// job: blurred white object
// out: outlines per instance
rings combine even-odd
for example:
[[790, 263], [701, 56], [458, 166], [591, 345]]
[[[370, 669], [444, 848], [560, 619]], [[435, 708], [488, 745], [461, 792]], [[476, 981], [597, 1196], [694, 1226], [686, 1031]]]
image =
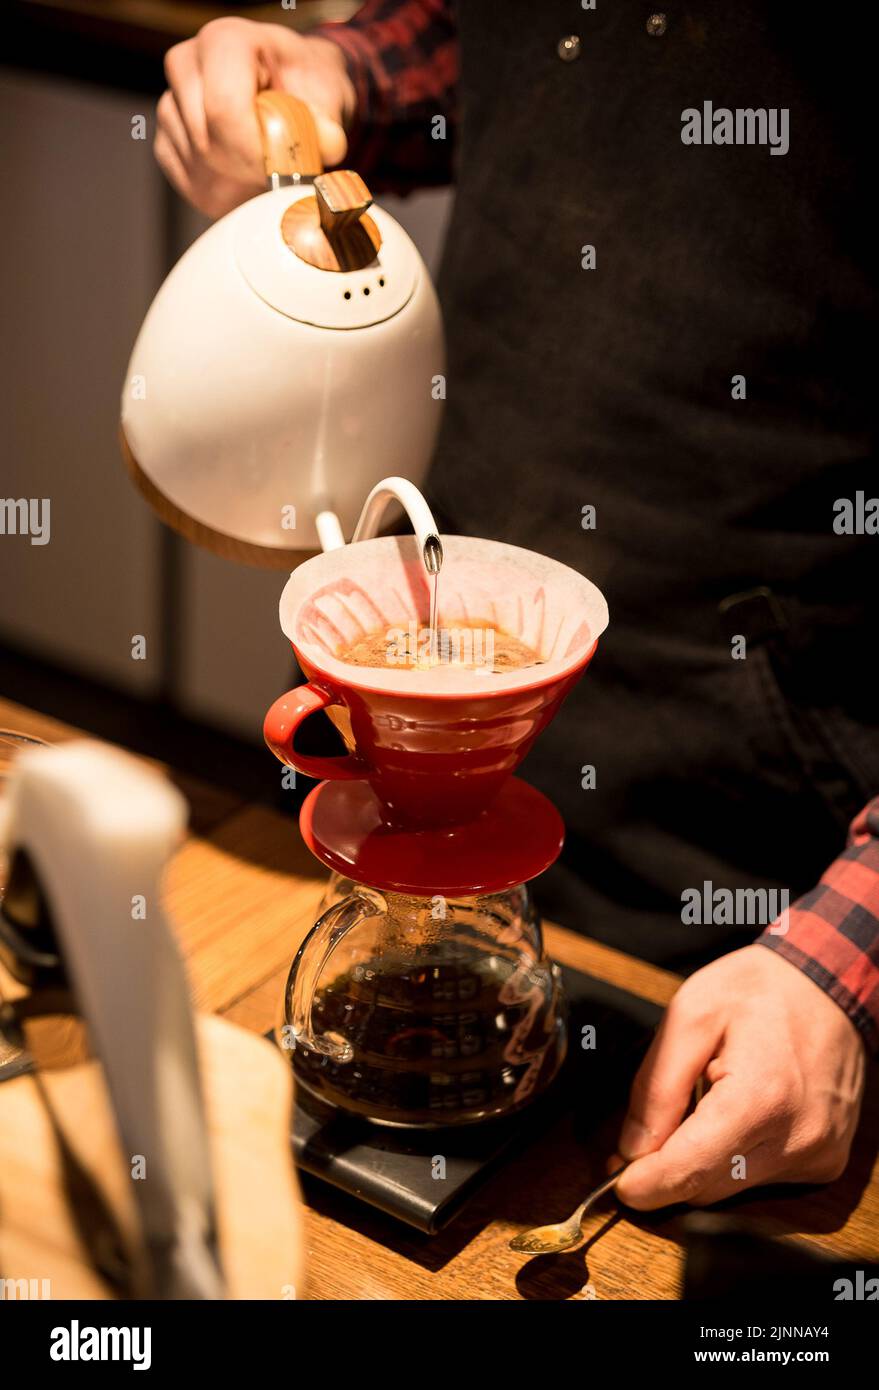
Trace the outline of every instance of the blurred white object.
[[211, 1170], [191, 1011], [182, 965], [161, 906], [161, 876], [186, 827], [185, 799], [161, 776], [132, 757], [101, 743], [83, 741], [26, 751], [17, 757], [10, 782], [5, 837], [11, 863], [24, 854], [45, 900], [58, 951], [96, 1053], [102, 1063], [124, 1155], [145, 1159], [146, 1180], [133, 1182], [155, 1289], [168, 1298], [216, 1298], [224, 1296], [216, 1252]]
[[[44, 740], [10, 729], [0, 729], [0, 904], [5, 890], [8, 867], [7, 843], [9, 819], [9, 806], [8, 787], [14, 763], [20, 753], [28, 749], [46, 746]], [[0, 1036], [0, 1080], [10, 1073], [11, 1069], [21, 1058], [21, 1051]]]

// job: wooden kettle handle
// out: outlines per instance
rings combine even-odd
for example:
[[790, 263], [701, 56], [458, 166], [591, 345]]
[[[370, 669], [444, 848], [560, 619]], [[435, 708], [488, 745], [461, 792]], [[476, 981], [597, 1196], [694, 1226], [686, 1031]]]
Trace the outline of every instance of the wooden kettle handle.
[[256, 96], [256, 108], [261, 130], [263, 156], [268, 180], [275, 174], [283, 176], [298, 175], [307, 177], [319, 175], [324, 171], [319, 149], [317, 131], [313, 115], [306, 103], [286, 93], [267, 89]]

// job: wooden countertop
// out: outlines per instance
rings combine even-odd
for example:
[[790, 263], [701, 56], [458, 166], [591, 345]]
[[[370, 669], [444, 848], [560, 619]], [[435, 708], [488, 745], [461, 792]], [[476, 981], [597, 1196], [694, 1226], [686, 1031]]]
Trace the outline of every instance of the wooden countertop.
[[[602, 1172], [625, 1105], [620, 1097], [620, 1112], [592, 1136], [588, 1149], [576, 1142], [565, 1119], [517, 1156], [484, 1186], [445, 1233], [426, 1238], [311, 1179], [305, 1183], [308, 1295], [316, 1299], [673, 1299], [679, 1296], [683, 1264], [680, 1209], [643, 1216], [604, 1206], [592, 1217], [594, 1233], [583, 1249], [553, 1260], [524, 1260], [506, 1247], [510, 1236], [524, 1227], [567, 1215]], [[196, 1006], [261, 1033], [274, 1023], [291, 958], [310, 923], [323, 886], [324, 873], [304, 848], [294, 823], [270, 809], [244, 804], [226, 792], [176, 777], [192, 806], [192, 832], [170, 865], [166, 887], [168, 904], [187, 963]], [[879, 1098], [874, 1071], [849, 1169], [841, 1179], [825, 1188], [781, 1190], [735, 1200], [736, 1214], [756, 1219], [781, 1239], [802, 1241], [846, 1260], [874, 1258], [879, 1244], [879, 1167], [875, 1152]], [[547, 946], [558, 960], [664, 1005], [678, 985], [677, 977], [550, 924], [546, 929]], [[0, 698], [0, 725], [58, 742], [75, 736], [74, 729]]]

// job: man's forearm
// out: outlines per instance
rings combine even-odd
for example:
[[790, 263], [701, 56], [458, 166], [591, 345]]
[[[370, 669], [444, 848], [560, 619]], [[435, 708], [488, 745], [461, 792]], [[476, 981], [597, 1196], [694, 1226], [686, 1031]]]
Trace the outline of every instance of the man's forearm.
[[356, 109], [349, 131], [349, 149], [346, 162], [359, 171], [374, 187], [403, 191], [450, 182], [457, 115], [458, 50], [457, 33], [450, 0], [369, 0], [349, 23], [322, 25], [313, 32], [336, 43], [342, 49], [356, 94]]

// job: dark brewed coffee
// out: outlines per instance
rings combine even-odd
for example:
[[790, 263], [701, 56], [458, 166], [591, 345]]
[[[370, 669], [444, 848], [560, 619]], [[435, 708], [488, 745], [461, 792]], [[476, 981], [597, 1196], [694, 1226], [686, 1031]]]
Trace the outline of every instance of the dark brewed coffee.
[[416, 1125], [444, 1125], [471, 1121], [517, 1108], [552, 1079], [564, 1052], [564, 1024], [548, 1006], [552, 990], [550, 973], [537, 969], [528, 972], [528, 989], [523, 988], [522, 972], [513, 961], [474, 950], [472, 960], [408, 963], [405, 959], [370, 961], [359, 965], [316, 992], [312, 1014], [314, 1031], [340, 1034], [353, 1046], [353, 1059], [344, 1064], [296, 1045], [292, 1057], [297, 1078], [318, 1096], [345, 1109], [389, 1123]]

